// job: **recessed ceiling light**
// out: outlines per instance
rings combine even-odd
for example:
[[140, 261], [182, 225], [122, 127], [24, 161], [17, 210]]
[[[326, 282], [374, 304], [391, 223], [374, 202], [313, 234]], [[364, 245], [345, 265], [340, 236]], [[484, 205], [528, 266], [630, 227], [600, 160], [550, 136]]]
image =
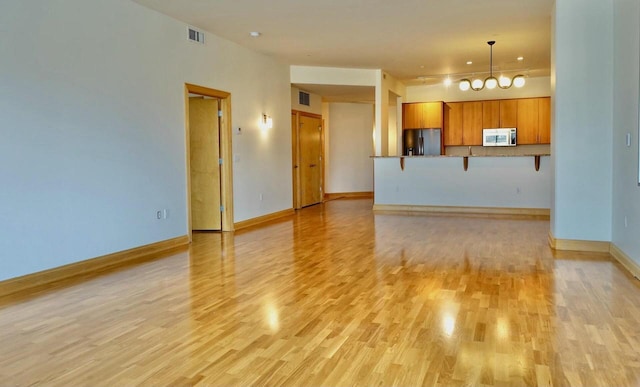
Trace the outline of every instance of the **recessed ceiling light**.
[[466, 64], [468, 65], [470, 65], [474, 62], [470, 61], [467, 61]]
[[251, 33], [250, 31], [250, 36], [253, 37], [260, 37], [262, 34], [260, 32], [256, 31], [252, 31]]
[[452, 80], [448, 77], [444, 80], [444, 85], [446, 86], [450, 86], [452, 84]]
[[424, 67], [424, 65], [420, 65], [420, 68], [423, 69]]
[[518, 61], [523, 61], [524, 59], [524, 57], [522, 56], [520, 56], [518, 57], [517, 58]]

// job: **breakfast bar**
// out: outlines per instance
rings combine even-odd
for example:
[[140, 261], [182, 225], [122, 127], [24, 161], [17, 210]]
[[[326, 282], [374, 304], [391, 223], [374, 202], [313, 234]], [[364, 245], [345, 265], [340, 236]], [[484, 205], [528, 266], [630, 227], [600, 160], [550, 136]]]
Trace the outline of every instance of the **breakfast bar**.
[[537, 155], [504, 156], [374, 156], [374, 210], [382, 211], [443, 212], [476, 213], [516, 215], [526, 215], [540, 217], [548, 217], [551, 203], [552, 183], [552, 172], [550, 168], [550, 156], [547, 154]]

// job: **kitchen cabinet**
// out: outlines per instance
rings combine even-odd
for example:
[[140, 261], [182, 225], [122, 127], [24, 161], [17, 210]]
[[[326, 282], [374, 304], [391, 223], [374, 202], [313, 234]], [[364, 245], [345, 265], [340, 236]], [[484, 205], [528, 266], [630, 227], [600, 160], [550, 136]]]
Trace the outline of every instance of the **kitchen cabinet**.
[[427, 103], [407, 103], [403, 104], [403, 129], [439, 128], [443, 127], [443, 102], [429, 102]]
[[536, 98], [517, 99], [517, 108], [518, 112], [517, 119], [517, 141], [519, 145], [532, 144], [536, 144], [538, 135], [538, 115], [539, 111], [538, 106], [538, 99]]
[[546, 97], [544, 98], [527, 98], [518, 100], [517, 135], [517, 141], [519, 145], [536, 144], [550, 144], [550, 99]]
[[462, 145], [463, 135], [462, 119], [463, 117], [463, 103], [458, 102], [444, 104], [444, 146], [455, 146]]
[[482, 145], [482, 128], [517, 128], [517, 145], [544, 144], [550, 144], [550, 98], [546, 97], [536, 98], [510, 99], [504, 100], [490, 100], [470, 102], [449, 102], [444, 105], [444, 146], [459, 146]]
[[483, 113], [483, 104], [480, 100], [479, 102], [463, 102], [462, 130], [463, 136], [462, 145], [482, 145]]
[[424, 117], [424, 121], [426, 125], [425, 128], [443, 128], [443, 102], [430, 102], [426, 104], [426, 112], [427, 114], [425, 119]]
[[518, 105], [518, 100], [513, 99], [509, 100], [499, 100], [500, 118], [500, 123], [499, 127], [504, 128], [512, 128], [517, 127]]
[[538, 98], [538, 106], [539, 110], [538, 115], [538, 143], [543, 144], [551, 144], [550, 121], [550, 97]]
[[407, 103], [403, 105], [403, 129], [409, 129], [422, 128], [421, 123], [422, 118], [422, 114], [421, 109], [422, 109], [421, 104], [413, 103]]
[[445, 115], [444, 120], [444, 146], [461, 146], [482, 145], [483, 106], [483, 102], [456, 102], [445, 104], [444, 111]]
[[482, 101], [483, 116], [482, 117], [482, 128], [500, 128], [500, 101], [496, 100], [491, 100], [489, 101]]

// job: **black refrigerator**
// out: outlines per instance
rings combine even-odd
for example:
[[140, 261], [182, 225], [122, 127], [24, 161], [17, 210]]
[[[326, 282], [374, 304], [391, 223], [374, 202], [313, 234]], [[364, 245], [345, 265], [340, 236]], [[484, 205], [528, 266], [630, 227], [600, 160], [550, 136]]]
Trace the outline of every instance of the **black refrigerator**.
[[407, 129], [403, 130], [403, 155], [415, 155], [419, 156], [426, 155], [441, 155], [441, 129], [436, 128], [434, 129]]

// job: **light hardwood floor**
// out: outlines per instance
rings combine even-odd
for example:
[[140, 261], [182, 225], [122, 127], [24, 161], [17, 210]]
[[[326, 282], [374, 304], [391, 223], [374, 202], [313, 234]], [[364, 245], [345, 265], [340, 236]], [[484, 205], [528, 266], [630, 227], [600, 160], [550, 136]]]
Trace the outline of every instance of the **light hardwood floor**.
[[70, 280], [39, 291], [0, 298], [0, 385], [95, 386], [143, 385], [428, 386], [476, 385], [495, 386], [613, 386], [638, 385], [640, 378], [640, 286], [609, 254], [555, 253], [547, 246], [548, 221], [372, 214], [372, 200], [334, 200], [267, 225], [230, 234], [196, 233], [190, 250], [82, 280]]

